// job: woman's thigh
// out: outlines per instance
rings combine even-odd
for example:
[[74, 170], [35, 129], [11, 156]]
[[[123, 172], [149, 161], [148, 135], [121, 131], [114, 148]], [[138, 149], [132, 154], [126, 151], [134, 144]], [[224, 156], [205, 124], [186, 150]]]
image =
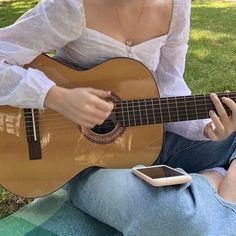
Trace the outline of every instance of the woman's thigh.
[[196, 174], [192, 176], [193, 178], [192, 184], [189, 184], [157, 188], [152, 186], [133, 175], [129, 169], [116, 170], [104, 169], [99, 169], [92, 171], [82, 178], [75, 178], [70, 184], [70, 196], [74, 205], [97, 219], [115, 228], [127, 236], [135, 235], [140, 236], [146, 235], [151, 236], [157, 235], [180, 236], [198, 236], [221, 235], [228, 236], [233, 235], [236, 231], [236, 224], [231, 223], [236, 221], [236, 206], [229, 203], [225, 202], [220, 198], [206, 179]]
[[[129, 169], [116, 170], [106, 169], [93, 169], [75, 178], [69, 185], [69, 194], [74, 205], [85, 212], [99, 220], [115, 228], [127, 236], [134, 235], [141, 236], [146, 235], [150, 236], [155, 235], [195, 236], [214, 235], [233, 235], [236, 230], [236, 225], [231, 223], [236, 221], [236, 211], [235, 206], [225, 202], [221, 199], [206, 180], [199, 175], [193, 175], [193, 180], [191, 184], [155, 188], [133, 175]], [[174, 167], [180, 167], [189, 172], [196, 172], [203, 169], [227, 164], [230, 157], [235, 149], [235, 134], [230, 137], [225, 142], [199, 142], [187, 140], [182, 137], [167, 132], [166, 141], [161, 154], [156, 164], [167, 164]]]

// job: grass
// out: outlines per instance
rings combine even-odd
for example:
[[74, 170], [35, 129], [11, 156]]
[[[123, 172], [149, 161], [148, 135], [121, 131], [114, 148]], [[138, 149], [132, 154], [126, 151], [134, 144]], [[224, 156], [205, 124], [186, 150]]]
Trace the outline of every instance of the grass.
[[[218, 92], [227, 90], [236, 91], [236, 26], [236, 2], [224, 1], [209, 1], [199, 0], [193, 2], [192, 6], [191, 25], [190, 40], [189, 44], [190, 48], [187, 57], [185, 77], [188, 85], [195, 94], [199, 93]], [[11, 24], [24, 12], [36, 4], [38, 0], [23, 0], [19, 1], [11, 0], [0, 0], [0, 28]], [[29, 202], [30, 200], [17, 197], [0, 188], [0, 218], [10, 214]]]
[[193, 3], [191, 21], [190, 46], [187, 58], [185, 78], [188, 84], [194, 93], [218, 92], [227, 90], [236, 90], [236, 32], [236, 2], [205, 2], [199, 3]]

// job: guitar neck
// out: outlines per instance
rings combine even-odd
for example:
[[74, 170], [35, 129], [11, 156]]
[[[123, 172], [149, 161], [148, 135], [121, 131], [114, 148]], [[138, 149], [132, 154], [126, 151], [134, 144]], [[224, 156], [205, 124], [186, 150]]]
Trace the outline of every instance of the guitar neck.
[[[116, 104], [116, 108], [115, 110], [117, 119], [124, 127], [135, 126], [163, 123], [175, 122], [182, 121], [195, 120], [209, 118], [209, 110], [213, 110], [217, 113], [209, 93], [204, 95], [199, 95], [183, 96], [175, 97], [159, 98], [149, 99], [133, 100], [123, 101]], [[229, 93], [219, 93], [217, 94], [219, 98], [226, 97], [230, 98], [236, 102], [236, 92], [231, 92]], [[228, 115], [232, 114], [227, 106], [222, 103]]]

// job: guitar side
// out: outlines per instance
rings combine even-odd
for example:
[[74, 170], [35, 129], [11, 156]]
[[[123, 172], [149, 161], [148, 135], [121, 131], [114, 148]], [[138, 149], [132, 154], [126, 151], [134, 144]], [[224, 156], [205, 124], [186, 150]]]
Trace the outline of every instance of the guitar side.
[[[20, 196], [29, 197], [39, 197], [54, 192], [83, 170], [89, 167], [94, 166], [109, 168], [129, 168], [139, 164], [148, 165], [152, 164], [158, 155], [161, 149], [163, 138], [163, 124], [128, 127], [123, 130], [115, 139], [110, 142], [104, 142], [105, 136], [109, 137], [112, 133], [96, 135], [98, 139], [92, 140], [87, 138], [83, 129], [65, 118], [61, 115], [49, 109], [39, 111], [39, 124], [40, 142], [42, 154], [42, 158], [37, 160], [30, 160], [29, 155], [24, 116], [24, 110], [7, 106], [0, 107], [0, 146], [1, 150], [0, 159], [0, 165], [2, 169], [0, 173], [0, 184], [9, 191]], [[122, 100], [141, 99], [160, 97], [152, 74], [142, 64], [134, 60], [123, 58], [116, 58], [103, 63], [89, 70], [83, 71], [78, 71], [60, 63], [55, 60], [43, 55], [41, 55], [26, 67], [37, 68], [43, 72], [58, 85], [66, 88], [87, 87], [110, 90]], [[92, 138], [94, 133], [90, 131]]]

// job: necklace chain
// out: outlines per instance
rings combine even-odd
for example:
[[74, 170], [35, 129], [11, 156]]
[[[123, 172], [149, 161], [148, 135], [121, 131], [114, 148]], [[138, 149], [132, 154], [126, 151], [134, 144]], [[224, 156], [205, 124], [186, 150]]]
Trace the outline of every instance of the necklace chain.
[[145, 7], [146, 0], [143, 0], [143, 6], [140, 14], [137, 21], [136, 25], [134, 25], [132, 32], [127, 36], [127, 34], [125, 30], [125, 28], [122, 22], [118, 9], [115, 3], [115, 0], [113, 0], [112, 3], [113, 4], [113, 8], [115, 8], [115, 9], [119, 23], [121, 26], [123, 32], [127, 37], [125, 38], [127, 38], [126, 43], [127, 46], [131, 47], [132, 45], [132, 38], [129, 36], [133, 35], [131, 34], [136, 32], [135, 31], [143, 15], [143, 14]]

